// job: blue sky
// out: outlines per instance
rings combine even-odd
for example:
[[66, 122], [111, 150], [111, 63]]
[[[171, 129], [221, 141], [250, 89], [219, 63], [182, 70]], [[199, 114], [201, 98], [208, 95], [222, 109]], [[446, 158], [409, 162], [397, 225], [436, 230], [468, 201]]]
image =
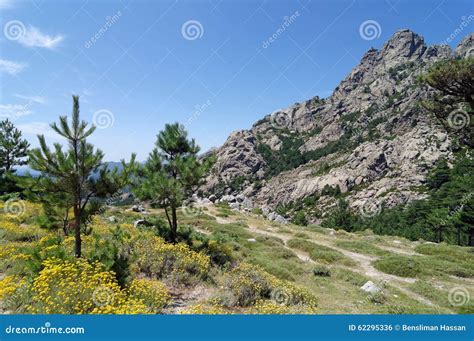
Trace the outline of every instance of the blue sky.
[[[318, 1], [314, 0], [276, 1], [146, 1], [142, 0], [36, 1], [0, 0], [0, 118], [9, 117], [23, 132], [32, 145], [36, 145], [35, 133], [44, 133], [50, 143], [58, 140], [47, 127], [60, 116], [71, 112], [71, 94], [80, 94], [82, 118], [101, 126], [90, 140], [106, 153], [106, 160], [117, 160], [137, 151], [139, 160], [144, 160], [153, 146], [156, 135], [167, 122], [182, 122], [204, 150], [222, 144], [231, 131], [249, 128], [255, 121], [276, 110], [317, 95], [325, 98], [358, 62], [362, 55], [372, 46], [378, 48], [396, 31], [402, 28], [409, 28], [423, 36], [428, 44], [441, 43], [462, 26], [462, 33], [454, 36], [449, 45], [456, 46], [463, 36], [473, 31], [474, 24], [469, 16], [474, 14], [473, 2], [469, 0], [437, 1]], [[369, 19], [374, 30], [361, 35], [360, 26]]]

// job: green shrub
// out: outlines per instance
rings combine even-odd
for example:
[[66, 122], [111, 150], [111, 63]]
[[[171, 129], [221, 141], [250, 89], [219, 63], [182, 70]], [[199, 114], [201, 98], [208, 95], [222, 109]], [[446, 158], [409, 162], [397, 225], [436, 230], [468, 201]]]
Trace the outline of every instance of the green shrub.
[[380, 256], [385, 256], [391, 253], [389, 252], [381, 249], [376, 246], [375, 246], [368, 242], [364, 241], [352, 241], [340, 240], [335, 243], [335, 245], [341, 248], [345, 249], [359, 253]]
[[416, 277], [420, 276], [423, 272], [423, 267], [418, 260], [414, 257], [408, 257], [402, 256], [395, 255], [391, 256], [388, 256], [375, 261], [373, 264], [375, 268], [383, 272], [394, 275], [402, 277]]
[[292, 220], [292, 223], [298, 225], [307, 226], [308, 222], [306, 216], [303, 211], [298, 211], [294, 216]]
[[363, 275], [360, 274], [346, 269], [334, 269], [333, 273], [335, 278], [342, 280], [353, 285], [357, 287], [360, 287], [366, 283], [369, 279]]
[[330, 277], [331, 275], [330, 269], [328, 267], [324, 266], [318, 266], [313, 269], [313, 274], [318, 277]]
[[298, 238], [293, 238], [288, 241], [287, 245], [292, 248], [300, 249], [301, 250], [307, 252], [312, 260], [325, 263], [332, 263], [337, 262], [344, 263], [347, 265], [352, 265], [353, 263], [350, 259], [346, 257], [341, 253], [331, 248]]

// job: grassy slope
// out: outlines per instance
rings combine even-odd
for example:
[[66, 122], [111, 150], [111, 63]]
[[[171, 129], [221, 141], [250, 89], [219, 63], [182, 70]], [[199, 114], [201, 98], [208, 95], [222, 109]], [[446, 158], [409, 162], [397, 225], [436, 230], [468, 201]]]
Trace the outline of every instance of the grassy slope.
[[[269, 272], [279, 277], [292, 280], [307, 287], [318, 296], [320, 313], [445, 313], [472, 312], [472, 306], [456, 306], [449, 302], [449, 292], [461, 288], [469, 293], [470, 297], [474, 297], [474, 254], [472, 249], [445, 245], [423, 244], [392, 236], [376, 236], [367, 231], [359, 233], [348, 233], [342, 230], [333, 231], [317, 227], [303, 227], [290, 224], [282, 225], [267, 221], [257, 216], [225, 211], [211, 206], [205, 209], [205, 214], [196, 218], [185, 218], [185, 223], [196, 226], [205, 227], [208, 233], [232, 244], [235, 251], [241, 259], [262, 266]], [[359, 289], [368, 280], [385, 285], [383, 298], [371, 297]], [[313, 275], [313, 269], [320, 265], [330, 268], [331, 277], [318, 277]], [[257, 241], [249, 242], [252, 238]]]
[[[302, 227], [291, 224], [281, 225], [251, 214], [244, 214], [212, 206], [204, 207], [202, 214], [193, 217], [179, 216], [181, 224], [191, 226], [197, 234], [204, 234], [230, 247], [237, 262], [242, 261], [262, 266], [267, 272], [279, 278], [291, 281], [307, 288], [318, 297], [318, 313], [465, 313], [474, 311], [472, 304], [458, 306], [448, 299], [450, 291], [457, 290], [474, 298], [474, 254], [472, 249], [446, 245], [422, 244], [391, 236], [376, 236], [367, 231], [353, 234], [341, 230], [335, 231], [314, 226]], [[214, 270], [212, 275], [217, 281], [198, 283], [186, 293], [191, 298], [180, 299], [179, 304], [184, 306], [204, 302], [218, 289], [218, 280], [226, 275], [226, 270]], [[113, 208], [97, 219], [104, 225], [116, 226], [105, 218], [113, 215], [119, 223], [131, 223], [141, 216], [121, 208]], [[372, 296], [361, 291], [360, 287], [369, 280], [384, 286], [383, 294]], [[315, 276], [313, 272], [315, 268], [329, 269], [331, 276]], [[0, 232], [0, 244], [3, 248], [10, 243]], [[159, 210], [151, 210], [152, 215], [163, 215]]]

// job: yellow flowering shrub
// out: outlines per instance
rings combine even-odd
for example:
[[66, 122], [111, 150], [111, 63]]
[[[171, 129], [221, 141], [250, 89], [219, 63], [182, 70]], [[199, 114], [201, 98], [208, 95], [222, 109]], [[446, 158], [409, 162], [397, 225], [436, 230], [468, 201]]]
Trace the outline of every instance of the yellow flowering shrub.
[[163, 308], [167, 305], [171, 298], [171, 297], [166, 287], [160, 282], [155, 280], [145, 279], [133, 279], [127, 288], [127, 292], [129, 297], [133, 299], [140, 300], [149, 308], [151, 312], [157, 313], [161, 312]]
[[236, 304], [244, 307], [252, 305], [262, 299], [270, 299], [280, 305], [285, 306], [293, 306], [298, 305], [305, 306], [310, 312], [317, 307], [317, 300], [315, 296], [306, 289], [284, 280], [279, 279], [274, 276], [269, 274], [259, 267], [251, 264], [242, 263], [232, 270], [227, 281], [227, 286], [235, 297]]
[[0, 244], [0, 260], [5, 260], [19, 253], [21, 253], [24, 248], [32, 244], [24, 242], [9, 242], [4, 244]]
[[15, 291], [22, 285], [23, 281], [18, 278], [19, 277], [13, 276], [5, 276], [4, 278], [0, 279], [0, 300], [3, 300], [14, 294]]
[[256, 266], [245, 263], [242, 263], [231, 271], [227, 285], [234, 295], [237, 301], [236, 304], [243, 307], [252, 305], [260, 298], [269, 297], [272, 289], [270, 279], [270, 275], [260, 268]]
[[[82, 247], [82, 254], [84, 258], [88, 258], [90, 255], [93, 249], [94, 245], [94, 238], [90, 235], [81, 235]], [[62, 243], [67, 251], [68, 254], [74, 254], [75, 246], [75, 237], [72, 235], [67, 235], [69, 236], [65, 237]], [[105, 239], [104, 242], [105, 244]]]
[[36, 226], [32, 226], [24, 224], [21, 224], [17, 222], [2, 218], [0, 221], [0, 238], [10, 241], [31, 241], [39, 239], [47, 233], [46, 231], [42, 230]]
[[253, 314], [259, 314], [266, 315], [264, 314], [273, 315], [290, 314], [291, 312], [288, 306], [278, 304], [273, 301], [265, 300], [258, 300], [255, 304], [254, 306], [249, 309], [248, 313]]
[[136, 263], [138, 270], [152, 277], [162, 278], [170, 275], [179, 282], [187, 282], [190, 276], [205, 277], [210, 269], [210, 261], [208, 256], [192, 251], [186, 244], [176, 244], [166, 243], [163, 239], [150, 234], [145, 233], [133, 241], [132, 246], [133, 251], [137, 258]]
[[53, 258], [43, 261], [43, 268], [32, 284], [33, 300], [31, 307], [31, 313], [60, 314], [85, 314], [89, 313], [108, 314], [132, 314], [137, 313], [142, 314], [150, 312], [142, 301], [128, 298], [118, 285], [113, 272], [105, 271], [100, 263], [89, 264], [85, 259], [79, 259], [72, 261], [65, 261]]
[[195, 304], [197, 305], [190, 306], [181, 311], [180, 314], [197, 315], [214, 315], [229, 314], [229, 312], [224, 309], [225, 308], [219, 306], [213, 305]]
[[22, 223], [41, 214], [42, 210], [41, 204], [37, 203], [33, 203], [28, 201], [17, 198], [13, 198], [6, 201], [0, 201], [0, 211], [7, 213], [2, 216], [3, 220], [7, 220], [18, 223]]

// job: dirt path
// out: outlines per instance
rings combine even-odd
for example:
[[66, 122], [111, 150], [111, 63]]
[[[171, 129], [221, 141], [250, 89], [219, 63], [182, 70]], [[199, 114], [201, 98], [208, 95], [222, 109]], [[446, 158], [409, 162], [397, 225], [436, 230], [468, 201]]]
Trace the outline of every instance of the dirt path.
[[204, 285], [198, 285], [191, 288], [186, 288], [178, 289], [172, 292], [171, 293], [172, 299], [172, 303], [163, 310], [163, 314], [180, 314], [183, 310], [196, 303], [198, 300], [201, 301], [211, 297], [213, 292], [213, 290], [208, 287]]
[[[401, 285], [401, 283], [411, 284], [416, 282], [415, 278], [400, 277], [382, 272], [373, 267], [372, 262], [377, 259], [377, 258], [346, 250], [336, 246], [332, 243], [323, 239], [316, 239], [318, 240], [309, 239], [316, 243], [336, 250], [355, 261], [359, 265], [355, 268], [346, 268], [371, 278], [378, 282], [386, 282], [409, 297], [423, 304], [433, 307], [440, 307], [422, 296], [415, 293]], [[255, 226], [247, 221], [248, 230], [253, 233], [277, 238], [283, 241], [285, 249], [287, 249], [294, 253], [300, 260], [314, 264], [316, 264], [309, 256], [308, 254], [300, 250], [294, 249], [287, 246], [287, 243], [293, 236], [276, 232], [272, 232], [261, 229]], [[217, 217], [211, 209], [207, 213], [214, 217], [219, 224], [228, 224], [236, 222], [233, 219]], [[403, 253], [403, 250], [396, 249], [396, 251], [387, 249], [387, 251]], [[408, 251], [404, 254], [411, 255]]]

